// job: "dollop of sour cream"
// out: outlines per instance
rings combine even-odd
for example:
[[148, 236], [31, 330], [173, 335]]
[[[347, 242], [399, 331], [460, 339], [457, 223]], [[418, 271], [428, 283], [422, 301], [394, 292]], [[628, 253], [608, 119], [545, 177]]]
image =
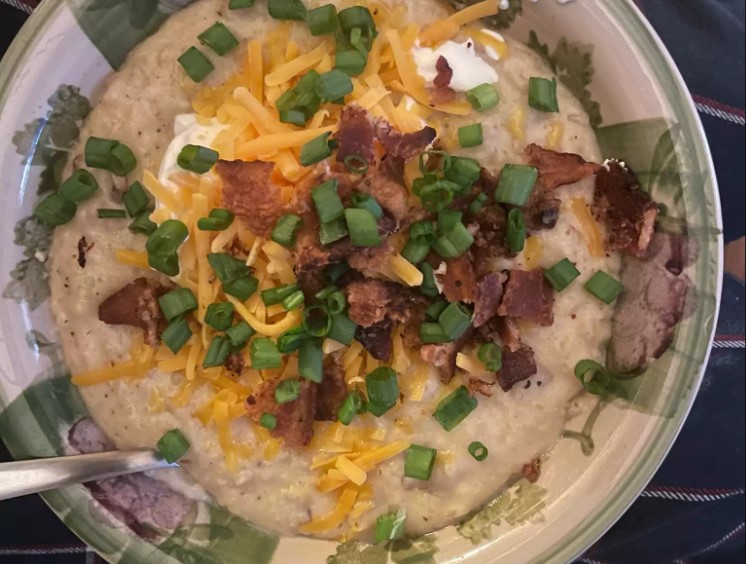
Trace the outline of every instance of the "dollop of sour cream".
[[159, 180], [165, 187], [175, 187], [170, 178], [173, 173], [183, 170], [178, 166], [177, 161], [179, 155], [184, 146], [192, 144], [207, 147], [211, 147], [218, 135], [226, 126], [213, 119], [206, 123], [204, 119], [199, 117], [195, 114], [180, 114], [175, 117], [174, 124], [174, 137], [167, 148], [161, 163], [158, 175]]
[[483, 83], [495, 83], [498, 79], [498, 75], [494, 68], [480, 57], [475, 51], [474, 43], [471, 39], [461, 43], [448, 40], [435, 49], [428, 48], [415, 45], [411, 51], [417, 67], [417, 71], [430, 85], [437, 75], [436, 64], [440, 56], [444, 57], [453, 71], [453, 75], [449, 87], [458, 92], [465, 92]]

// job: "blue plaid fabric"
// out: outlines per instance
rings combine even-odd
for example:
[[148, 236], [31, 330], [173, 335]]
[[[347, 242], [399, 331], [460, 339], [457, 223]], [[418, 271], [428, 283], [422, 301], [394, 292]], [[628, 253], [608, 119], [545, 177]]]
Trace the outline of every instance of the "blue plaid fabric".
[[[615, 526], [578, 561], [586, 563], [743, 563], [746, 559], [744, 536], [744, 486], [745, 462], [744, 371], [745, 362], [744, 283], [726, 275], [718, 334], [704, 383], [684, 430], [660, 471], [633, 506]], [[723, 206], [726, 241], [744, 237], [744, 106], [744, 0], [635, 0], [664, 40], [687, 81], [703, 120], [717, 168]], [[61, 524], [37, 495], [0, 503], [0, 563], [79, 564], [102, 561]], [[33, 0], [0, 0], [0, 56], [5, 50], [37, 1]], [[10, 458], [0, 442], [0, 462]]]

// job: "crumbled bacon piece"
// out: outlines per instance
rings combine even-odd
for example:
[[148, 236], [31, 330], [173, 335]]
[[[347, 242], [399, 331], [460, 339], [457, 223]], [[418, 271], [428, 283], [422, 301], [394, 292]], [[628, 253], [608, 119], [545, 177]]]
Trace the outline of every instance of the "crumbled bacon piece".
[[435, 139], [437, 134], [434, 128], [427, 126], [417, 132], [407, 133], [396, 132], [389, 123], [383, 120], [378, 120], [376, 123], [377, 137], [388, 154], [408, 160], [422, 153]]
[[526, 464], [522, 468], [522, 476], [526, 479], [531, 483], [536, 483], [539, 479], [541, 475], [542, 464], [541, 459], [537, 458]]
[[540, 182], [538, 182], [531, 194], [523, 210], [527, 228], [531, 231], [537, 231], [547, 229], [553, 229], [556, 225], [559, 218], [559, 213], [561, 202], [552, 191], [547, 188]]
[[493, 390], [494, 382], [489, 382], [482, 380], [478, 378], [469, 378], [466, 385], [470, 395], [474, 396], [478, 393], [486, 397], [491, 397], [493, 394]]
[[391, 217], [395, 219], [397, 223], [397, 227], [407, 218], [409, 211], [409, 192], [403, 182], [387, 174], [382, 173], [369, 175], [357, 188], [361, 191], [371, 195]]
[[554, 302], [554, 292], [550, 284], [545, 280], [543, 269], [535, 269], [530, 271], [514, 270], [510, 272], [507, 284], [505, 285], [503, 298], [497, 311], [498, 315], [513, 317], [537, 323], [544, 326], [549, 326], [553, 324], [554, 318], [552, 309]]
[[457, 340], [449, 343], [439, 344], [428, 344], [421, 347], [420, 354], [422, 360], [438, 368], [441, 380], [444, 384], [448, 384], [455, 374], [457, 356], [471, 336], [471, 332], [467, 331], [464, 335]]
[[502, 352], [502, 366], [497, 375], [497, 380], [502, 389], [506, 392], [510, 391], [515, 384], [519, 382], [527, 379], [537, 373], [537, 367], [533, 350], [529, 347], [524, 345], [513, 352], [509, 347], [503, 347]]
[[586, 161], [579, 155], [571, 153], [562, 153], [546, 149], [534, 144], [529, 144], [525, 151], [529, 159], [530, 164], [536, 167], [539, 171], [539, 180], [549, 191], [561, 186], [575, 183], [594, 174], [602, 167], [598, 164]]
[[449, 302], [459, 301], [460, 302], [473, 303], [475, 300], [476, 282], [470, 253], [465, 253], [459, 257], [445, 260], [446, 268], [445, 273], [436, 275], [439, 281], [443, 286], [443, 293]]
[[346, 105], [341, 113], [335, 138], [338, 143], [336, 160], [343, 163], [348, 156], [362, 157], [366, 162], [373, 164], [376, 156], [375, 152], [376, 130], [375, 125], [368, 112], [363, 108], [357, 105]]
[[162, 315], [157, 299], [162, 295], [169, 291], [170, 287], [163, 284], [158, 281], [146, 278], [139, 278], [125, 286], [102, 302], [98, 309], [99, 320], [109, 325], [128, 325], [140, 328], [144, 331], [145, 342], [154, 347], [158, 346], [158, 329], [162, 319]]
[[496, 315], [502, 298], [504, 284], [507, 279], [506, 275], [500, 272], [493, 272], [482, 277], [476, 284], [475, 301], [474, 318], [473, 325], [478, 328], [484, 325], [488, 320]]
[[273, 163], [258, 161], [247, 162], [240, 160], [229, 161], [221, 160], [214, 166], [217, 173], [223, 181], [222, 200], [223, 206], [231, 211], [243, 221], [254, 234], [262, 236], [268, 236], [282, 213], [283, 207], [280, 188], [272, 182]]
[[317, 401], [317, 385], [307, 380], [302, 379], [300, 395], [293, 401], [279, 405], [275, 402], [275, 391], [280, 380], [276, 379], [266, 381], [261, 384], [257, 393], [248, 397], [246, 404], [249, 415], [257, 424], [265, 412], [276, 416], [276, 426], [271, 432], [273, 436], [282, 438], [288, 447], [301, 447], [309, 444], [313, 435], [313, 425]]
[[245, 360], [243, 356], [240, 352], [234, 352], [229, 355], [225, 362], [225, 366], [229, 371], [239, 375], [241, 374], [245, 366]]
[[440, 88], [428, 88], [427, 90], [429, 103], [434, 106], [451, 102], [457, 98], [457, 92], [453, 89], [449, 87], [444, 87]]
[[334, 355], [329, 355], [324, 360], [324, 369], [322, 382], [318, 385], [317, 400], [315, 414], [316, 421], [337, 421], [339, 410], [347, 395], [347, 388], [344, 375], [344, 370], [340, 363], [338, 358]]
[[445, 88], [450, 85], [453, 75], [453, 71], [445, 57], [440, 56], [436, 62], [436, 68], [437, 74], [433, 81], [434, 86], [437, 88]]
[[411, 314], [413, 306], [423, 301], [423, 298], [409, 289], [401, 285], [376, 279], [366, 279], [353, 282], [346, 287], [350, 318], [362, 327], [370, 327], [386, 319], [399, 323], [406, 323]]
[[653, 234], [658, 212], [657, 205], [641, 187], [634, 173], [615, 161], [607, 164], [597, 172], [594, 199], [594, 213], [605, 221], [607, 228], [607, 247], [611, 250], [617, 250], [630, 255], [640, 257], [645, 254]]
[[368, 327], [358, 326], [355, 337], [372, 356], [377, 359], [386, 362], [390, 360], [393, 349], [392, 336], [394, 325], [393, 321], [385, 319]]

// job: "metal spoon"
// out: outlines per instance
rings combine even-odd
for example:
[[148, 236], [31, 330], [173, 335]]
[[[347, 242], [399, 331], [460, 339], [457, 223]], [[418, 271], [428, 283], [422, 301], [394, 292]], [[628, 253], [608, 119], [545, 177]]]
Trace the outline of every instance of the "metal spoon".
[[116, 451], [14, 462], [0, 463], [0, 501], [28, 494], [41, 492], [59, 487], [98, 480], [150, 470], [175, 467], [179, 465], [166, 462], [157, 452], [147, 449], [125, 451]]

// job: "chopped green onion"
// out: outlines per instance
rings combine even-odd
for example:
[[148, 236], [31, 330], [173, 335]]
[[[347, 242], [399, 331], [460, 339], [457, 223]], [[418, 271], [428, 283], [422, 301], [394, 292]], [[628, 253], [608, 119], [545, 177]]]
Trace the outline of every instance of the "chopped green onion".
[[440, 150], [429, 150], [420, 154], [419, 159], [419, 167], [420, 171], [425, 177], [430, 176], [436, 176], [440, 174], [444, 174], [450, 167], [452, 158], [447, 152]]
[[307, 11], [305, 6], [301, 0], [268, 0], [268, 10], [271, 17], [275, 19], [284, 20], [294, 20], [301, 21], [305, 20]]
[[479, 462], [486, 460], [488, 456], [488, 450], [486, 446], [482, 443], [478, 441], [474, 441], [469, 444], [467, 449], [469, 453], [473, 458]]
[[524, 250], [526, 238], [526, 226], [524, 216], [520, 209], [516, 208], [512, 208], [508, 214], [507, 221], [507, 239], [508, 245], [513, 253], [518, 253]]
[[467, 100], [476, 111], [485, 111], [494, 107], [499, 103], [499, 96], [497, 92], [491, 84], [484, 83], [471, 89], [465, 93]]
[[287, 123], [299, 126], [304, 126], [308, 119], [305, 112], [301, 110], [297, 109], [283, 109], [279, 111], [279, 118], [280, 122]]
[[282, 357], [275, 343], [270, 338], [257, 338], [252, 341], [250, 349], [251, 367], [256, 370], [278, 368], [282, 365]]
[[350, 76], [358, 76], [364, 72], [367, 62], [367, 56], [358, 49], [337, 52], [335, 58], [335, 66], [334, 68]]
[[207, 368], [216, 367], [224, 365], [231, 351], [231, 345], [229, 340], [224, 336], [215, 336], [211, 342], [202, 364], [202, 368]]
[[324, 160], [333, 154], [329, 142], [330, 132], [326, 132], [319, 136], [304, 144], [301, 148], [299, 161], [302, 166], [309, 166]]
[[223, 302], [219, 303], [213, 303], [208, 306], [205, 313], [204, 322], [217, 331], [224, 331], [231, 327], [235, 308], [230, 302]]
[[380, 417], [394, 406], [399, 398], [399, 391], [397, 375], [393, 369], [384, 366], [378, 368], [371, 372], [366, 376], [366, 385], [368, 400], [368, 410], [375, 416]]
[[478, 146], [483, 143], [483, 130], [481, 122], [461, 127], [457, 131], [459, 143], [462, 148], [468, 148]]
[[277, 422], [276, 416], [270, 413], [265, 412], [261, 415], [259, 423], [260, 425], [270, 431], [275, 429]]
[[381, 245], [381, 239], [375, 217], [367, 209], [349, 208], [344, 211], [347, 225], [350, 236], [350, 241], [353, 246], [358, 247], [376, 247]]
[[389, 513], [382, 515], [377, 518], [374, 538], [375, 542], [381, 542], [395, 540], [404, 536], [406, 514], [403, 509], [398, 511]]
[[114, 140], [103, 139], [95, 137], [90, 137], [86, 143], [84, 154], [86, 165], [92, 168], [96, 168], [108, 170], [117, 176], [125, 176], [134, 170], [137, 165], [137, 159], [130, 149], [126, 145]]
[[347, 427], [352, 421], [354, 416], [362, 412], [364, 408], [363, 399], [361, 395], [357, 390], [353, 390], [347, 395], [338, 412], [338, 421]]
[[54, 227], [65, 224], [72, 220], [76, 213], [78, 206], [74, 203], [64, 199], [57, 194], [53, 193], [48, 195], [38, 204], [33, 213], [34, 217], [52, 227]]
[[77, 169], [72, 173], [70, 177], [61, 184], [58, 192], [59, 196], [73, 203], [79, 203], [84, 201], [91, 197], [98, 189], [98, 184], [94, 176], [88, 171], [84, 169]]
[[143, 186], [140, 182], [136, 181], [130, 185], [128, 189], [124, 194], [122, 200], [125, 207], [130, 217], [134, 218], [138, 216], [142, 213], [151, 208], [151, 202]]
[[315, 93], [323, 100], [334, 101], [342, 98], [352, 92], [353, 86], [349, 75], [338, 69], [333, 70], [320, 74], [316, 79], [314, 85]]
[[296, 232], [302, 223], [302, 219], [298, 216], [293, 214], [283, 214], [278, 220], [271, 234], [271, 239], [275, 242], [285, 247], [292, 247], [295, 243], [295, 238]]
[[321, 383], [323, 376], [323, 360], [324, 354], [321, 347], [318, 344], [315, 339], [310, 340], [306, 340], [301, 346], [299, 350], [298, 368], [300, 376], [317, 383]]
[[277, 343], [278, 350], [283, 354], [288, 354], [297, 351], [305, 341], [309, 339], [310, 336], [301, 325], [285, 332], [278, 338]]
[[369, 194], [357, 192], [353, 192], [351, 196], [351, 202], [354, 208], [365, 209], [371, 213], [377, 221], [383, 216], [383, 209], [375, 198]]
[[234, 220], [234, 215], [230, 210], [219, 208], [215, 208], [209, 212], [209, 217], [198, 219], [198, 229], [205, 231], [222, 231], [228, 228]]
[[214, 69], [213, 65], [207, 57], [196, 47], [192, 46], [183, 53], [178, 59], [178, 61], [186, 73], [194, 82], [199, 83], [203, 81]]
[[620, 385], [617, 378], [613, 374], [600, 364], [590, 359], [585, 359], [578, 362], [575, 367], [574, 372], [586, 391], [592, 394], [602, 396], [608, 393], [613, 393], [621, 397], [626, 399], [628, 396], [626, 389]]
[[440, 401], [433, 415], [434, 417], [446, 431], [451, 431], [473, 411], [478, 405], [477, 399], [469, 394], [468, 390], [465, 386], [461, 386]]
[[349, 233], [345, 219], [342, 217], [326, 223], [321, 223], [319, 227], [319, 240], [322, 245], [327, 245], [347, 237]]
[[334, 316], [330, 330], [327, 336], [331, 339], [345, 345], [350, 345], [355, 336], [358, 327], [356, 323], [351, 320], [346, 314], [342, 313]]
[[219, 154], [215, 151], [209, 148], [197, 145], [189, 144], [182, 148], [177, 158], [177, 165], [183, 169], [199, 174], [203, 174], [209, 172], [218, 160]]
[[502, 364], [502, 349], [495, 343], [484, 343], [479, 347], [478, 354], [478, 358], [485, 366], [488, 371], [495, 372], [501, 370]]
[[158, 299], [159, 306], [165, 317], [169, 321], [179, 316], [197, 309], [197, 301], [191, 290], [187, 288], [178, 288], [160, 296]]
[[318, 36], [332, 33], [336, 28], [338, 23], [336, 7], [332, 4], [328, 4], [309, 10], [307, 14], [306, 19], [311, 35]]
[[307, 334], [316, 337], [322, 337], [328, 334], [332, 325], [332, 317], [324, 307], [316, 305], [307, 308], [303, 313], [303, 319], [302, 324], [303, 328]]
[[425, 322], [420, 325], [419, 334], [420, 339], [423, 343], [430, 344], [439, 344], [446, 343], [451, 341], [439, 323], [435, 323]]
[[246, 301], [258, 288], [258, 280], [252, 276], [249, 276], [226, 282], [223, 282], [222, 287], [225, 294], [235, 297], [242, 301]]
[[416, 242], [410, 238], [402, 250], [401, 255], [408, 261], [413, 264], [417, 264], [421, 262], [426, 258], [430, 251], [430, 245], [426, 243], [420, 243]]
[[438, 300], [428, 307], [425, 313], [428, 318], [436, 322], [440, 316], [441, 313], [445, 310], [448, 305], [448, 302], [442, 299], [438, 299]]
[[481, 165], [474, 159], [463, 157], [452, 157], [450, 167], [445, 171], [444, 178], [449, 181], [455, 184], [458, 188], [453, 190], [454, 195], [460, 196], [465, 195], [471, 187], [481, 176]]
[[150, 211], [145, 211], [133, 220], [128, 227], [129, 230], [134, 233], [148, 236], [152, 235], [158, 227], [154, 222], [150, 220]]
[[470, 214], [477, 214], [481, 210], [483, 206], [486, 202], [488, 198], [487, 195], [482, 192], [480, 192], [469, 205], [468, 210]]
[[339, 288], [333, 285], [329, 285], [324, 288], [317, 293], [313, 296], [318, 300], [323, 301], [328, 299], [331, 295], [339, 290]]
[[559, 112], [559, 108], [557, 94], [557, 83], [556, 79], [549, 80], [549, 79], [537, 77], [531, 77], [529, 80], [529, 97], [528, 102], [530, 107], [543, 112]]
[[445, 259], [458, 257], [465, 253], [471, 246], [474, 242], [474, 238], [463, 224], [464, 223], [458, 222], [449, 234], [440, 237], [434, 241], [432, 247], [438, 255]]
[[416, 444], [411, 444], [408, 448], [405, 454], [405, 460], [404, 475], [407, 477], [425, 481], [430, 479], [435, 463], [437, 453], [436, 449]]
[[227, 27], [222, 22], [217, 22], [197, 37], [201, 43], [207, 45], [216, 53], [221, 56], [225, 55], [240, 44], [239, 42]]
[[420, 287], [420, 292], [425, 295], [430, 296], [437, 296], [440, 292], [435, 281], [435, 275], [432, 267], [428, 262], [423, 262], [418, 267], [423, 274], [423, 282]]
[[301, 389], [301, 383], [299, 379], [290, 379], [280, 382], [275, 389], [275, 401], [277, 405], [280, 405], [294, 401], [299, 397]]
[[230, 0], [228, 6], [229, 10], [245, 9], [253, 6], [255, 1], [256, 0]]
[[242, 348], [247, 344], [249, 340], [256, 332], [247, 322], [242, 320], [226, 330], [225, 335], [229, 340], [234, 349], [238, 349]]
[[[365, 158], [359, 155], [353, 154], [345, 156], [344, 160], [344, 164], [349, 171], [353, 173], [362, 175], [369, 169], [369, 163]], [[368, 198], [373, 198], [368, 194], [363, 194], [355, 193], [352, 195], [364, 196], [368, 196]]]
[[603, 271], [599, 270], [586, 282], [585, 287], [587, 291], [605, 303], [610, 304], [623, 292], [624, 286], [616, 279]]
[[439, 212], [437, 226], [438, 224], [438, 231], [442, 234], [446, 235], [452, 232], [453, 230], [462, 219], [462, 213], [453, 209], [446, 209]]
[[345, 261], [341, 261], [341, 262], [331, 265], [324, 270], [324, 276], [328, 279], [330, 283], [334, 283], [350, 270], [349, 265]]
[[345, 295], [342, 291], [337, 291], [330, 294], [327, 298], [327, 309], [331, 315], [335, 316], [343, 312], [347, 306], [347, 301]]
[[279, 286], [274, 288], [266, 289], [261, 291], [261, 297], [265, 306], [272, 306], [280, 303], [288, 297], [298, 291], [298, 284], [289, 284], [287, 285]]
[[281, 302], [283, 308], [287, 311], [291, 311], [304, 304], [304, 293], [300, 290], [298, 290], [292, 294], [288, 296]]
[[178, 251], [179, 247], [186, 239], [189, 233], [188, 229], [185, 224], [178, 220], [170, 219], [163, 222], [149, 237], [146, 243], [146, 247], [149, 265], [159, 271], [169, 276], [175, 276], [179, 274]]
[[192, 332], [186, 320], [182, 317], [178, 317], [171, 321], [161, 335], [161, 339], [166, 346], [171, 350], [173, 354], [177, 354], [189, 340], [192, 336]]
[[169, 463], [174, 463], [183, 457], [188, 451], [190, 447], [190, 442], [179, 429], [172, 429], [165, 433], [157, 442], [156, 449], [161, 456]]
[[436, 236], [435, 229], [432, 222], [427, 220], [422, 220], [412, 224], [410, 228], [410, 239], [416, 242], [430, 244], [435, 240]]
[[375, 23], [369, 9], [363, 6], [353, 6], [340, 11], [338, 15], [341, 28], [344, 32], [350, 33], [355, 28], [375, 30]]
[[448, 180], [436, 180], [436, 181], [425, 185], [421, 188], [418, 195], [424, 208], [428, 211], [433, 212], [437, 212], [446, 208], [452, 202], [454, 193], [460, 191], [460, 186], [457, 184]]
[[580, 272], [572, 262], [568, 258], [564, 258], [553, 266], [544, 272], [544, 276], [558, 293], [567, 288], [576, 278], [580, 276]]
[[127, 211], [120, 209], [112, 209], [99, 208], [97, 211], [97, 217], [100, 219], [127, 219]]
[[526, 165], [506, 164], [503, 169], [495, 192], [495, 197], [498, 202], [512, 205], [520, 207], [526, 204], [535, 186], [538, 176], [538, 168]]
[[244, 261], [237, 259], [226, 253], [209, 253], [207, 257], [209, 263], [219, 280], [224, 283], [230, 281], [251, 275], [251, 271]]
[[344, 214], [344, 207], [337, 193], [337, 181], [332, 179], [312, 189], [311, 194], [313, 200], [321, 223], [327, 223], [342, 217]]
[[470, 326], [472, 317], [464, 305], [459, 302], [452, 302], [445, 308], [438, 318], [439, 324], [450, 341], [456, 340], [464, 334]]

